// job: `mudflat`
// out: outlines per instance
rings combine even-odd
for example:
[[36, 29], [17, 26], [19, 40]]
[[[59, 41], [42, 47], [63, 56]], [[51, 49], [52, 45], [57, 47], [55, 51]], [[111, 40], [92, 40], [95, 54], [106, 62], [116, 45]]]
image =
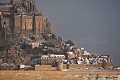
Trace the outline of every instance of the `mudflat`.
[[0, 73], [0, 80], [98, 80], [98, 78], [102, 78], [100, 79], [105, 78], [103, 79], [108, 78], [115, 80], [113, 79], [118, 80], [119, 80], [120, 76], [120, 71], [103, 71], [99, 72], [95, 71], [88, 71], [80, 72], [60, 71], [13, 71], [1, 70]]

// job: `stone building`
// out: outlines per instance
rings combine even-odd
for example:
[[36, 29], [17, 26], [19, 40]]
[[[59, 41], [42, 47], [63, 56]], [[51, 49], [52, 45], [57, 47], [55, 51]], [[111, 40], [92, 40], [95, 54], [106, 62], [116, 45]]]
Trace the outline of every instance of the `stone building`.
[[51, 24], [49, 20], [40, 13], [38, 11], [36, 7], [35, 2], [34, 0], [10, 0], [10, 2], [8, 3], [1, 3], [0, 1], [0, 22], [1, 26], [5, 25], [3, 24], [6, 23], [6, 30], [9, 31], [15, 32], [18, 33], [27, 33], [25, 32], [29, 33], [36, 34], [38, 35], [42, 33], [49, 34], [51, 33]]
[[40, 61], [41, 65], [48, 65], [57, 66], [56, 62], [63, 60], [65, 60], [65, 55], [57, 55], [51, 54], [49, 55], [42, 55]]

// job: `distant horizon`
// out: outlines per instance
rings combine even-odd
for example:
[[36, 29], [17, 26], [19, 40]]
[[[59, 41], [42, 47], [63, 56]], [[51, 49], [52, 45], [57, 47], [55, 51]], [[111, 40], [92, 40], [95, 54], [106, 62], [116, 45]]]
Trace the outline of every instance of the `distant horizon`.
[[[113, 60], [113, 63], [120, 66], [119, 58], [120, 54], [120, 49], [119, 51], [120, 45], [119, 46], [120, 40], [120, 36], [119, 38], [120, 30], [120, 7], [120, 0], [73, 0], [36, 0], [36, 3], [37, 7], [41, 13], [51, 21], [52, 25], [52, 32], [66, 40], [72, 40], [78, 48], [84, 47], [84, 48], [90, 52], [94, 52], [101, 55], [101, 54], [105, 54], [110, 55]], [[1, 0], [0, 2], [4, 1], [5, 2], [10, 0]]]

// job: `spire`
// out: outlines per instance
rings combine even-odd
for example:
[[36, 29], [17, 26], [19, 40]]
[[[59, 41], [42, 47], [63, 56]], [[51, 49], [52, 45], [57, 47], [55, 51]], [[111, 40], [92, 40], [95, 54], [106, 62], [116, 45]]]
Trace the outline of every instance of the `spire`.
[[33, 0], [32, 10], [35, 11], [35, 1]]
[[37, 12], [36, 8], [36, 4], [35, 0], [33, 0], [33, 11], [36, 12]]

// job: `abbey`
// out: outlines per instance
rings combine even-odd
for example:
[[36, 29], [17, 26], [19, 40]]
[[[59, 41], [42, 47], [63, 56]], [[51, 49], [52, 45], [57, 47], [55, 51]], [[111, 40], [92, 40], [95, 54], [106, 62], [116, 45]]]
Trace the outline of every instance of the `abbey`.
[[19, 33], [27, 33], [36, 34], [38, 35], [42, 33], [45, 34], [50, 34], [51, 32], [51, 24], [49, 20], [40, 13], [36, 7], [35, 2], [34, 0], [10, 0], [10, 2], [8, 3], [1, 3], [0, 1], [0, 25], [3, 27], [4, 24], [6, 27], [6, 31], [10, 31], [14, 33], [14, 32]]

